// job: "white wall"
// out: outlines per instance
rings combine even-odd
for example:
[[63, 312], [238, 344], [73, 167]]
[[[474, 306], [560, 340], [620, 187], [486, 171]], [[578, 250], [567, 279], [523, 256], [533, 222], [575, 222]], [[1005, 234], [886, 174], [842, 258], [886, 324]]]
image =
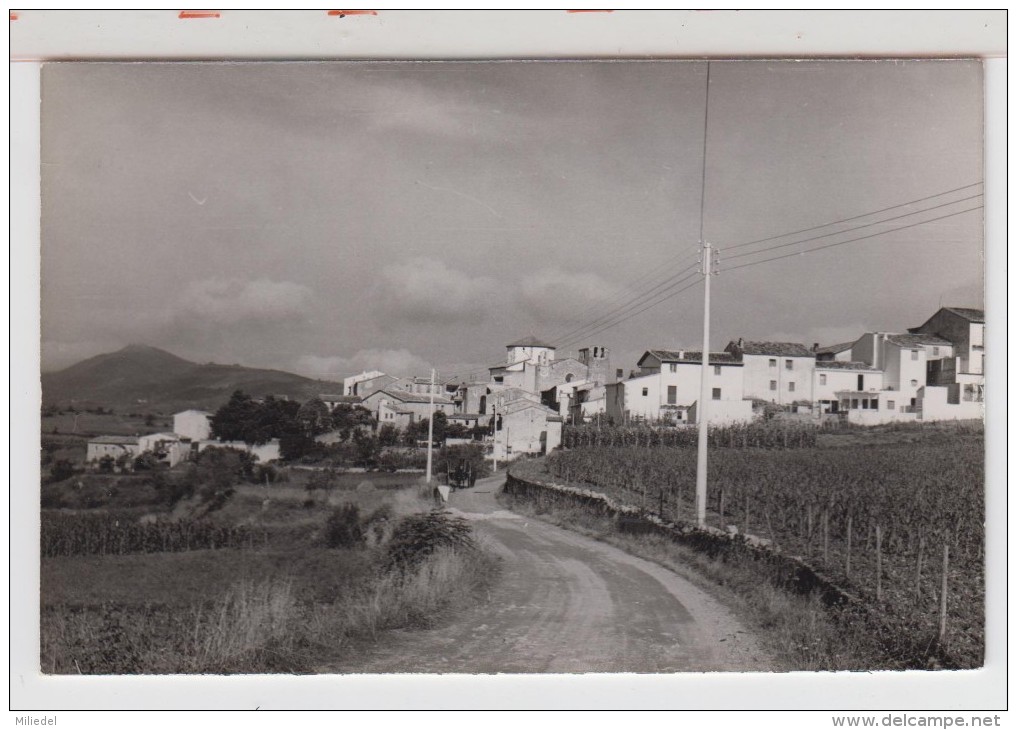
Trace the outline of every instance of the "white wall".
[[[755, 355], [743, 354], [744, 398], [756, 398], [783, 405], [799, 401], [813, 401], [813, 387], [815, 360], [811, 357], [791, 357], [768, 355]], [[792, 369], [788, 371], [786, 363], [791, 361]], [[771, 367], [770, 360], [775, 361], [775, 365]], [[793, 382], [794, 390], [789, 389]], [[775, 384], [775, 390], [770, 384]]]
[[210, 427], [210, 417], [205, 413], [193, 410], [174, 414], [173, 430], [176, 434], [184, 438], [188, 438], [194, 441], [209, 439], [211, 434]]
[[[858, 380], [858, 375], [864, 375], [864, 390], [871, 391], [878, 391], [883, 389], [883, 373], [878, 371], [865, 371], [838, 369], [824, 369], [818, 362], [814, 372], [813, 399], [818, 402], [822, 400], [837, 401], [836, 391], [857, 390]], [[825, 384], [821, 382], [824, 378], [825, 375]]]
[[[701, 363], [676, 363], [675, 372], [671, 372], [671, 363], [664, 363], [661, 372], [624, 381], [625, 393], [625, 406], [630, 418], [660, 419], [662, 406], [670, 405], [668, 398], [669, 385], [675, 388], [675, 405], [689, 406], [700, 401]], [[707, 410], [709, 423], [726, 423], [735, 420], [751, 420], [751, 401], [743, 400], [742, 366], [718, 363], [720, 375], [716, 374], [715, 365], [709, 365], [708, 380], [710, 404]], [[720, 388], [720, 400], [713, 400], [712, 388]]]

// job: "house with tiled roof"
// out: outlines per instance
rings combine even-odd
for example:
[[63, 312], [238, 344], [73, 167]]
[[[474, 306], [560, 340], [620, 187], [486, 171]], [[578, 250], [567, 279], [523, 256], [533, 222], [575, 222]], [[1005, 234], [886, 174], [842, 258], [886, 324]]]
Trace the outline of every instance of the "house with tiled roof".
[[727, 344], [725, 351], [740, 358], [743, 364], [744, 397], [782, 405], [813, 401], [813, 387], [816, 357], [814, 352], [803, 344], [794, 342], [752, 341], [740, 338]]
[[[655, 423], [688, 424], [697, 423], [703, 370], [701, 350], [667, 349], [653, 349], [645, 351], [638, 361], [639, 370], [629, 379], [605, 386], [605, 411], [616, 422], [646, 421]], [[706, 412], [709, 423], [720, 424], [750, 420], [752, 416], [752, 403], [744, 399], [741, 357], [727, 352], [713, 352], [708, 356], [707, 385], [710, 401]]]
[[821, 347], [817, 345], [813, 350], [817, 361], [851, 361], [851, 349], [854, 341], [845, 342]]
[[[373, 413], [380, 424], [397, 420], [405, 421], [407, 425], [429, 417], [432, 398], [435, 412], [442, 412], [450, 416], [455, 410], [455, 401], [442, 395], [435, 395], [412, 393], [393, 387], [384, 387], [364, 397], [360, 405]], [[382, 412], [383, 405], [386, 409]], [[396, 419], [396, 413], [400, 418]]]
[[493, 441], [494, 452], [498, 459], [504, 460], [514, 458], [522, 454], [545, 454], [560, 445], [563, 422], [562, 417], [554, 410], [528, 399], [518, 399], [499, 407], [495, 421], [495, 431]]
[[[922, 325], [907, 330], [912, 334], [933, 334], [950, 342], [953, 347], [953, 355], [957, 360], [952, 366], [945, 369], [964, 376], [981, 376], [984, 372], [984, 357], [985, 323], [984, 310], [979, 309], [955, 307], [942, 307]], [[973, 379], [961, 377], [961, 381]]]
[[953, 353], [952, 343], [937, 335], [918, 333], [868, 332], [860, 337], [852, 347], [852, 360], [863, 363], [883, 372], [883, 387], [901, 394], [896, 400], [901, 401], [908, 407], [916, 407], [919, 389], [927, 385], [927, 375], [930, 362], [951, 358]]
[[840, 397], [838, 393], [852, 390], [858, 392], [877, 392], [883, 390], [883, 372], [863, 362], [831, 360], [823, 361], [817, 360], [814, 367], [814, 378], [813, 387], [814, 411], [816, 415], [840, 413]]

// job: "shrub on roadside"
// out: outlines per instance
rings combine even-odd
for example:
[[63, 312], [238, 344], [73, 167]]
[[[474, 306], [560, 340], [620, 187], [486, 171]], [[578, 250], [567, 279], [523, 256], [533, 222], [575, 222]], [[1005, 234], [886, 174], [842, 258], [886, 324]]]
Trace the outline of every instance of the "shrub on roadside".
[[441, 511], [433, 511], [428, 513], [407, 516], [401, 519], [396, 525], [386, 553], [385, 565], [389, 568], [398, 568], [403, 569], [416, 566], [425, 558], [442, 548], [457, 550], [473, 550], [476, 546], [472, 536], [472, 529], [466, 520]]
[[360, 520], [360, 515], [358, 506], [354, 504], [344, 504], [332, 511], [326, 522], [324, 533], [324, 539], [327, 546], [331, 548], [345, 548], [358, 546], [364, 543], [365, 537], [364, 530]]

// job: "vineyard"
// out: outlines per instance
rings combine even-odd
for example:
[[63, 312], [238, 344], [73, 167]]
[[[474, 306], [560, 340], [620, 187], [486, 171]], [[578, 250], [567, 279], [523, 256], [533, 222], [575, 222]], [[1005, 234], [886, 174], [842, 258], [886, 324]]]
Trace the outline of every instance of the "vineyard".
[[262, 544], [268, 538], [265, 530], [242, 526], [227, 526], [204, 520], [158, 521], [145, 523], [128, 516], [107, 512], [65, 514], [44, 512], [41, 523], [41, 557], [87, 555], [121, 555], [133, 553], [154, 553], [209, 549], [250, 547]]
[[[981, 666], [984, 641], [984, 484], [983, 445], [979, 436], [964, 435], [948, 445], [909, 444], [828, 449], [806, 448], [771, 450], [716, 449], [711, 455], [708, 488], [709, 523], [714, 527], [762, 537], [782, 551], [805, 558], [868, 602], [901, 617], [903, 631], [929, 638], [930, 645], [940, 641], [960, 666]], [[555, 452], [547, 458], [547, 471], [557, 481], [589, 487], [671, 522], [694, 522], [696, 454], [692, 449], [602, 445]]]
[[[590, 425], [577, 426], [566, 426], [563, 431], [562, 444], [565, 448], [594, 447], [616, 447], [633, 446], [651, 448], [655, 447], [696, 448], [698, 441], [698, 429], [694, 427], [670, 428], [644, 425], [599, 427]], [[790, 421], [761, 421], [749, 423], [709, 427], [708, 443], [711, 448], [741, 448], [774, 449], [814, 448], [817, 444], [818, 428], [813, 424]]]

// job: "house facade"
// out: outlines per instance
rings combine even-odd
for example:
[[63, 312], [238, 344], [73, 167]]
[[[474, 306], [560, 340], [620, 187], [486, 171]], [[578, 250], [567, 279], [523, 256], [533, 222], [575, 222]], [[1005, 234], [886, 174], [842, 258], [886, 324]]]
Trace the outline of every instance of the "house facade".
[[197, 441], [209, 439], [211, 435], [211, 427], [210, 422], [212, 414], [206, 411], [192, 409], [173, 414], [173, 432], [182, 438]]
[[[647, 350], [638, 362], [639, 371], [626, 381], [605, 385], [605, 412], [617, 423], [644, 421], [655, 423], [688, 424], [696, 422], [696, 405], [699, 401], [702, 370], [701, 352], [681, 350]], [[744, 399], [743, 378], [743, 364], [737, 356], [727, 352], [709, 354], [708, 387], [711, 399], [707, 412], [708, 423], [721, 424], [752, 420], [752, 402]]]
[[523, 454], [546, 454], [561, 444], [562, 418], [554, 411], [538, 403], [521, 399], [504, 405], [498, 412], [493, 440], [494, 455], [501, 460], [511, 459]]
[[840, 413], [842, 406], [842, 398], [839, 393], [849, 391], [865, 393], [873, 393], [883, 390], [883, 373], [862, 362], [848, 362], [836, 360], [816, 361], [814, 369], [814, 380], [812, 389], [814, 401], [814, 414], [819, 415]]
[[814, 399], [812, 388], [814, 380], [815, 354], [802, 344], [790, 342], [749, 341], [741, 339], [728, 344], [724, 351], [740, 358], [743, 365], [744, 397], [784, 405], [802, 402], [812, 403]]
[[412, 422], [429, 417], [432, 397], [435, 412], [442, 412], [449, 416], [455, 412], [455, 402], [445, 396], [417, 394], [404, 391], [394, 388], [383, 388], [364, 397], [360, 405], [371, 411], [380, 424], [386, 422], [381, 419], [380, 407], [385, 406], [390, 407], [390, 413], [394, 409], [405, 411]]

